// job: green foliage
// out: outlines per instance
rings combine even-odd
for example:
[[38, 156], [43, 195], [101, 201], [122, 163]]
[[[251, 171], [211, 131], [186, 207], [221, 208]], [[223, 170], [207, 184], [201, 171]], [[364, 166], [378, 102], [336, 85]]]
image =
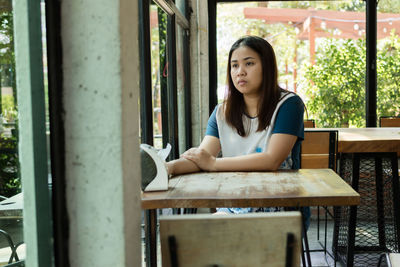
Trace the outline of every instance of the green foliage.
[[[346, 11], [365, 11], [365, 0], [348, 0], [346, 1], [284, 1], [282, 2], [278, 1], [274, 2], [274, 1], [269, 2], [268, 7], [275, 8], [293, 8], [306, 9], [310, 8], [319, 9], [329, 10]], [[396, 0], [379, 0], [377, 6], [378, 12], [387, 13], [400, 13], [400, 1]]]
[[[365, 126], [365, 63], [366, 48], [365, 40], [345, 40], [325, 39], [320, 43], [317, 54], [315, 65], [305, 65], [302, 70], [304, 73], [304, 78], [301, 82], [303, 92], [306, 96], [306, 100], [309, 116], [316, 120], [319, 127], [339, 127], [344, 126], [357, 127], [361, 127]], [[377, 116], [387, 116], [400, 115], [400, 37], [392, 33], [391, 37], [380, 41], [377, 56]]]
[[306, 65], [306, 70], [304, 74], [305, 79], [301, 82], [305, 89], [305, 93], [308, 97], [307, 106], [309, 112], [316, 120], [318, 126], [325, 127], [355, 126], [360, 127], [365, 124], [364, 118], [365, 94], [364, 86], [365, 82], [363, 73], [365, 72], [365, 40], [344, 40], [326, 39], [319, 47], [316, 58], [315, 65]]
[[[365, 10], [365, 1], [361, 0], [352, 0], [350, 1], [294, 1], [274, 2], [270, 2], [269, 7], [274, 8], [291, 8], [306, 9], [310, 8], [327, 10], [348, 11], [358, 11]], [[392, 0], [386, 0], [391, 2]]]
[[400, 1], [396, 0], [379, 0], [378, 3], [377, 8], [378, 12], [389, 13], [400, 13]]
[[17, 111], [15, 106], [14, 97], [11, 95], [3, 95], [1, 99], [2, 114], [3, 118], [4, 119], [8, 122], [12, 122], [16, 121], [17, 117]]
[[12, 12], [2, 11], [0, 11], [0, 64], [13, 64], [14, 62], [14, 58], [13, 39], [13, 17]]
[[400, 37], [395, 35], [393, 31], [391, 36], [382, 41], [378, 50], [377, 57], [377, 83], [378, 87], [377, 94], [377, 116], [400, 116]]
[[21, 191], [21, 185], [19, 173], [19, 163], [17, 149], [17, 138], [15, 136], [8, 138], [2, 137], [0, 140], [0, 180], [1, 178], [0, 187], [0, 195], [4, 196], [9, 197], [18, 193]]
[[[289, 80], [290, 84], [293, 82], [292, 70], [290, 70], [286, 76], [286, 64], [293, 65], [293, 61], [295, 50], [295, 46], [297, 46], [297, 51], [304, 51], [304, 42], [295, 39], [296, 34], [293, 25], [281, 23], [271, 24], [267, 24], [261, 20], [257, 19], [245, 19], [243, 9], [247, 7], [257, 7], [257, 3], [253, 2], [250, 3], [219, 3], [217, 6], [217, 47], [218, 81], [218, 87], [223, 87], [226, 82], [226, 78], [227, 62], [229, 50], [232, 45], [236, 40], [245, 35], [254, 35], [259, 36], [268, 40], [274, 48], [277, 60], [279, 75], [279, 82], [283, 83]], [[302, 52], [299, 52], [298, 59], [303, 58]], [[272, 2], [268, 2], [269, 6]]]
[[[223, 88], [226, 81], [226, 61], [230, 46], [240, 37], [247, 34], [257, 35], [266, 39], [273, 45], [277, 59], [279, 74], [279, 82], [282, 87], [292, 89], [292, 83], [299, 82], [303, 78], [303, 86], [309, 87], [309, 80], [302, 77], [300, 72], [296, 81], [293, 80], [294, 71], [301, 63], [309, 60], [309, 50], [308, 41], [297, 40], [293, 24], [287, 23], [266, 24], [262, 20], [254, 19], [244, 19], [243, 8], [261, 6], [271, 8], [298, 8], [305, 9], [312, 8], [320, 10], [352, 11], [365, 12], [365, 0], [348, 0], [341, 1], [271, 1], [260, 3], [253, 2], [241, 3], [217, 3], [217, 46], [218, 78], [218, 87]], [[358, 51], [358, 59], [347, 62], [338, 58], [338, 62], [346, 67], [341, 71], [343, 75], [349, 74], [349, 80], [343, 79], [334, 66], [328, 66], [329, 71], [332, 70], [335, 77], [329, 77], [335, 80], [333, 88], [330, 83], [313, 85], [333, 89], [340, 91], [337, 84], [343, 81], [343, 92], [341, 98], [333, 100], [326, 95], [328, 101], [342, 101], [347, 104], [349, 98], [356, 97], [353, 104], [359, 106], [352, 108], [344, 107], [334, 113], [341, 118], [336, 120], [335, 125], [339, 124], [357, 126], [364, 125], [364, 119], [359, 118], [359, 114], [365, 114], [364, 100], [365, 53], [365, 49], [358, 47], [362, 43], [354, 44], [353, 48], [349, 47], [347, 53], [352, 53], [351, 49]], [[396, 77], [396, 61], [392, 62], [382, 54], [377, 59], [388, 63], [383, 63], [388, 72], [383, 71], [379, 73], [378, 100], [378, 114], [393, 113], [389, 106], [396, 106], [399, 101], [392, 105], [388, 99], [385, 105], [383, 98], [387, 91], [396, 92], [388, 88], [395, 87]], [[380, 0], [378, 4], [378, 11], [384, 13], [400, 13], [400, 0]], [[323, 78], [329, 74], [320, 73], [308, 74], [316, 76], [313, 82], [317, 83], [317, 76]], [[358, 92], [348, 92], [350, 86], [357, 86]], [[321, 107], [326, 105], [321, 97], [316, 97]], [[294, 51], [297, 51], [297, 63], [293, 63]], [[321, 48], [318, 54], [332, 51]], [[331, 58], [331, 54], [322, 54], [322, 58]], [[342, 51], [336, 50], [336, 54], [340, 55]], [[347, 49], [345, 44], [339, 46]], [[356, 72], [359, 76], [354, 78]], [[325, 41], [321, 41], [323, 47]], [[331, 41], [340, 43], [342, 41]], [[391, 81], [385, 84], [384, 81]], [[379, 87], [385, 85], [383, 89]]]
[[14, 73], [15, 67], [15, 58], [13, 42], [14, 42], [13, 27], [13, 19], [12, 12], [4, 11], [0, 11], [0, 85], [14, 87], [15, 83], [15, 77]]
[[[10, 137], [0, 136], [0, 195], [9, 197], [21, 191], [21, 185], [19, 171], [19, 164], [17, 146], [18, 142], [17, 137], [17, 129], [12, 129], [12, 136]], [[0, 11], [0, 85], [13, 87], [13, 92], [15, 92], [15, 58], [13, 42], [14, 42], [13, 27], [13, 15], [11, 11]], [[12, 95], [5, 95], [1, 97], [2, 116], [9, 122], [15, 122], [17, 118], [16, 97]]]

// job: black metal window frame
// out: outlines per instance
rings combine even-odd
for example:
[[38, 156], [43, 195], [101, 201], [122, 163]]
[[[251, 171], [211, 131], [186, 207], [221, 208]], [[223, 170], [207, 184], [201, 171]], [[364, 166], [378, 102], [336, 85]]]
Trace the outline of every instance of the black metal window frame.
[[[377, 80], [376, 59], [377, 47], [376, 49], [377, 41], [377, 0], [364, 0], [366, 3], [366, 80], [365, 84], [366, 94], [366, 127], [377, 127]], [[217, 8], [217, 3], [253, 2], [255, 2], [250, 0], [208, 0], [209, 30], [209, 107], [210, 105], [209, 113], [211, 114], [217, 102], [217, 59], [216, 30]], [[281, 1], [296, 1], [294, 0], [278, 0]]]
[[[170, 159], [178, 158], [179, 152], [178, 118], [177, 79], [176, 40], [177, 24], [182, 27], [186, 34], [183, 36], [183, 66], [185, 70], [184, 100], [185, 126], [185, 134], [186, 148], [191, 147], [192, 133], [191, 129], [190, 86], [189, 41], [188, 37], [189, 31], [189, 14], [188, 1], [184, 0], [184, 14], [179, 11], [174, 2], [170, 0], [154, 0], [153, 2], [162, 10], [167, 14], [167, 23], [166, 27], [167, 31], [166, 41], [167, 45], [167, 54], [165, 59], [168, 64], [168, 70], [167, 89], [161, 84], [161, 106], [163, 145], [169, 142], [172, 147]], [[152, 83], [151, 70], [151, 53], [150, 49], [151, 45], [150, 26], [150, 8], [151, 0], [141, 0], [139, 3], [139, 19], [140, 69], [140, 114], [141, 142], [153, 145], [154, 136], [153, 129]], [[156, 238], [156, 234], [149, 223], [152, 219], [150, 212], [146, 210], [145, 214], [146, 228], [146, 252], [150, 251], [150, 240]], [[155, 266], [157, 263], [157, 254], [146, 254], [146, 266]]]
[[64, 123], [63, 116], [64, 112], [63, 105], [63, 82], [62, 59], [61, 22], [61, 1], [41, 0], [45, 2], [46, 26], [47, 51], [48, 71], [48, 90], [49, 108], [50, 130], [50, 149], [52, 182], [52, 202], [53, 224], [54, 252], [54, 265], [62, 267], [70, 266], [69, 257], [69, 219], [66, 204], [66, 200], [65, 185], [66, 181], [65, 174], [65, 144]]
[[164, 146], [168, 141], [171, 145], [172, 149], [170, 157], [175, 159], [179, 154], [178, 116], [177, 97], [177, 76], [176, 53], [176, 29], [178, 24], [184, 30], [185, 34], [183, 38], [183, 66], [185, 70], [184, 101], [185, 124], [184, 122], [185, 132], [186, 148], [191, 147], [192, 143], [190, 96], [190, 79], [189, 46], [189, 14], [188, 1], [184, 0], [184, 14], [178, 9], [173, 1], [169, 0], [143, 0], [139, 2], [140, 51], [141, 71], [140, 91], [141, 133], [141, 142], [153, 145], [153, 140], [154, 136], [153, 131], [152, 85], [151, 76], [151, 56], [150, 49], [151, 45], [150, 28], [150, 16], [149, 14], [151, 1], [166, 13], [168, 17], [166, 26], [167, 30], [167, 52], [166, 59], [168, 63], [168, 84], [167, 88], [162, 88], [161, 105], [163, 128], [162, 133]]

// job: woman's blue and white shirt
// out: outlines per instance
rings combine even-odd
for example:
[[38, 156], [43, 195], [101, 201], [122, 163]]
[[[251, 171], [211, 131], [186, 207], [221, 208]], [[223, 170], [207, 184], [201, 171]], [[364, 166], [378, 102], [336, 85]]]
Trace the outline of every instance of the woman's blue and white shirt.
[[[301, 142], [304, 138], [304, 126], [303, 122], [304, 106], [303, 102], [300, 97], [295, 94], [286, 92], [281, 94], [281, 99], [278, 103], [272, 117], [270, 125], [263, 131], [257, 132], [258, 124], [258, 119], [243, 115], [243, 121], [245, 129], [250, 133], [247, 136], [243, 137], [238, 134], [236, 129], [229, 125], [226, 121], [222, 104], [217, 105], [210, 117], [207, 126], [206, 135], [214, 136], [220, 139], [222, 157], [230, 157], [250, 154], [253, 153], [261, 153], [267, 150], [269, 141], [272, 135], [277, 133], [286, 134], [297, 136], [297, 140], [291, 152], [281, 165], [279, 169], [299, 169], [300, 165], [300, 148]], [[276, 211], [282, 209], [278, 207], [270, 208], [223, 208], [217, 209], [232, 213], [241, 213], [267, 211]]]

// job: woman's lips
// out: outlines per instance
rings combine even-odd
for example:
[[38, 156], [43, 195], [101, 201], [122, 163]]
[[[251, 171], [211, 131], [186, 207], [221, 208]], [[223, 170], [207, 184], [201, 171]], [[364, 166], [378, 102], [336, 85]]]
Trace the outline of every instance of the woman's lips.
[[241, 86], [245, 85], [247, 82], [243, 80], [239, 80], [241, 81], [238, 81], [238, 84]]

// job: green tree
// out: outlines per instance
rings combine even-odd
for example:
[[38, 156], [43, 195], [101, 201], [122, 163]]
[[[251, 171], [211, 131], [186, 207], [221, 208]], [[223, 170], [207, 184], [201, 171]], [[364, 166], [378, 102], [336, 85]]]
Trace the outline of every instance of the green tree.
[[377, 8], [378, 12], [387, 13], [400, 13], [400, 1], [396, 0], [379, 0], [378, 3]]
[[[290, 1], [276, 2], [274, 1], [268, 2], [268, 7], [275, 8], [293, 8], [306, 9], [310, 8], [330, 10], [345, 11], [365, 11], [365, 0], [351, 0], [349, 1]], [[377, 6], [378, 12], [387, 13], [400, 13], [400, 1], [396, 0], [379, 0]]]
[[[6, 2], [2, 1], [0, 4], [2, 8], [4, 3], [7, 8], [3, 9], [0, 8], [0, 90], [3, 85], [12, 87], [13, 91], [13, 96], [2, 96], [0, 94], [2, 106], [1, 111], [3, 116], [10, 120], [15, 120], [17, 117], [17, 105], [15, 81], [15, 59], [14, 48], [13, 19], [13, 15], [10, 4], [8, 7]], [[20, 181], [17, 145], [18, 141], [17, 124], [16, 122], [15, 125], [16, 129], [12, 129], [12, 137], [5, 137], [1, 136], [0, 143], [0, 195], [11, 196], [17, 193], [21, 190], [21, 185]]]
[[[3, 110], [3, 106], [0, 106], [0, 112], [4, 113], [12, 114], [16, 114], [16, 102], [15, 71], [15, 57], [14, 50], [13, 19], [13, 15], [11, 10], [0, 10], [0, 89], [2, 86], [7, 86], [12, 87], [13, 91], [14, 105], [12, 106], [7, 106], [8, 110]], [[0, 94], [1, 97], [1, 91]]]
[[390, 37], [382, 40], [379, 44], [377, 55], [377, 116], [400, 116], [400, 37], [392, 32]]
[[[295, 44], [297, 47], [298, 55], [298, 59], [303, 58], [303, 53], [298, 51], [304, 51], [305, 43], [296, 39], [296, 34], [295, 29], [292, 24], [279, 23], [273, 24], [267, 24], [261, 20], [257, 19], [245, 19], [243, 9], [246, 7], [257, 7], [257, 3], [254, 2], [250, 3], [222, 3], [217, 5], [217, 53], [218, 75], [218, 87], [225, 86], [226, 80], [227, 61], [229, 50], [233, 43], [239, 38], [245, 35], [257, 35], [269, 41], [274, 48], [277, 60], [279, 75], [279, 82], [283, 84], [287, 81], [291, 85], [293, 82], [293, 60], [295, 52]], [[286, 65], [291, 66], [286, 74]]]
[[1, 55], [0, 59], [0, 63], [3, 64], [10, 64], [14, 63], [14, 59], [13, 38], [13, 15], [11, 11], [2, 10], [2, 12], [0, 9], [0, 55]]
[[306, 65], [302, 86], [305, 91], [308, 112], [316, 119], [318, 126], [325, 127], [339, 127], [348, 125], [359, 127], [365, 125], [364, 115], [365, 113], [365, 80], [364, 76], [365, 70], [365, 40], [360, 40], [326, 39], [319, 46], [316, 58], [315, 65]]
[[[319, 46], [315, 65], [305, 65], [302, 70], [304, 73], [304, 78], [301, 82], [303, 92], [306, 97], [306, 105], [308, 109], [309, 115], [317, 121], [318, 126], [323, 127], [337, 127], [346, 126], [361, 127], [365, 126], [365, 56], [366, 52], [365, 40], [345, 40], [325, 39]], [[400, 115], [400, 37], [393, 32], [390, 37], [378, 42], [377, 63], [377, 116], [391, 116]]]

